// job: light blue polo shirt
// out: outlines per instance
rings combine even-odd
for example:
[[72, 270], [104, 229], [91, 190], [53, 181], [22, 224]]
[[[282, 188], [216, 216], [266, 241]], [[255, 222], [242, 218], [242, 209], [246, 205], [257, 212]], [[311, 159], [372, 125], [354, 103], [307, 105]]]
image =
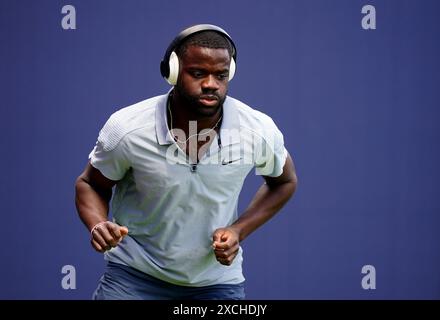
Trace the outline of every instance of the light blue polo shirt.
[[242, 248], [230, 266], [224, 266], [217, 261], [211, 246], [213, 232], [218, 228], [229, 226], [237, 219], [237, 207], [239, 194], [246, 176], [254, 167], [258, 175], [277, 176], [281, 174], [287, 155], [282, 135], [270, 117], [229, 96], [224, 103], [220, 132], [198, 164], [192, 164], [174, 141], [168, 128], [166, 118], [168, 93], [138, 103], [115, 112], [101, 130], [96, 144], [89, 157], [91, 164], [109, 179], [117, 181], [111, 207], [113, 220], [117, 223], [128, 227], [129, 233], [118, 246], [105, 253], [105, 259], [132, 267], [164, 281], [183, 286], [204, 286], [218, 284], [236, 284], [244, 281], [242, 270]]

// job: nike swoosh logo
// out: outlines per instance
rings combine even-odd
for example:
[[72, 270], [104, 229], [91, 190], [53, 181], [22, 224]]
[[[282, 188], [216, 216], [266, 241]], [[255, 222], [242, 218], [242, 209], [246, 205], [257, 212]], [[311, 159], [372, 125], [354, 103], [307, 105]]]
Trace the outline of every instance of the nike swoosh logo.
[[222, 165], [227, 165], [240, 160], [243, 158], [240, 158], [238, 159], [227, 161], [226, 162], [224, 158], [222, 161]]

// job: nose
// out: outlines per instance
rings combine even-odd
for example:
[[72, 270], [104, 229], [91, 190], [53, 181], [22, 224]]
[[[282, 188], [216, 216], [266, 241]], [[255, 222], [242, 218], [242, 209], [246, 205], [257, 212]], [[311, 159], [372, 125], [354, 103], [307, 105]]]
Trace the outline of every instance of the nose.
[[201, 84], [203, 90], [217, 90], [219, 89], [219, 85], [215, 76], [213, 75], [208, 75], [208, 76], [204, 78]]

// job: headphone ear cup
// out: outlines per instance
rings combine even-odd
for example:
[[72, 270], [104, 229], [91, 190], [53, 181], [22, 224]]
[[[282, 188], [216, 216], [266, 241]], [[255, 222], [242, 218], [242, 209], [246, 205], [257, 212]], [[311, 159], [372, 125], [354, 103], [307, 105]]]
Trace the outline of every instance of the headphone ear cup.
[[175, 84], [176, 86], [179, 72], [179, 60], [177, 54], [173, 51], [170, 56], [169, 61], [169, 75], [166, 79], [169, 84], [174, 86]]
[[233, 78], [235, 74], [236, 69], [236, 65], [235, 60], [236, 59], [232, 58], [231, 59], [229, 70], [229, 77], [228, 81], [231, 81]]

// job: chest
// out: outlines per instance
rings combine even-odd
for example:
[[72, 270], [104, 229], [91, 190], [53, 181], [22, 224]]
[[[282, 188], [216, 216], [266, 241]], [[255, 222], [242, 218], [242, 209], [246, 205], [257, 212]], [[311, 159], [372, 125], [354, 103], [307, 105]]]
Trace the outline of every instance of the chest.
[[196, 147], [198, 162], [193, 159], [176, 144], [162, 146], [158, 145], [154, 148], [145, 148], [134, 153], [131, 161], [133, 178], [137, 189], [141, 194], [160, 195], [170, 192], [190, 196], [200, 194], [217, 201], [221, 201], [236, 196], [240, 190], [247, 175], [253, 167], [253, 158], [243, 153], [239, 144], [222, 147], [215, 141]]

